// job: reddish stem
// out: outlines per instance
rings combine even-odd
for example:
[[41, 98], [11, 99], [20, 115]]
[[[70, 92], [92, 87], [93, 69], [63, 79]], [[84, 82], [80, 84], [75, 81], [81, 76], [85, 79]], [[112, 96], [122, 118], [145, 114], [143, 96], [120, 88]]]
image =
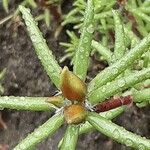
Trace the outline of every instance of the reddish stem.
[[132, 97], [130, 96], [124, 96], [126, 97], [120, 96], [122, 97], [114, 98], [113, 98], [105, 102], [103, 102], [99, 104], [98, 104], [94, 107], [94, 111], [98, 113], [101, 112], [107, 111], [118, 107], [123, 105], [127, 105], [131, 103], [132, 101]]

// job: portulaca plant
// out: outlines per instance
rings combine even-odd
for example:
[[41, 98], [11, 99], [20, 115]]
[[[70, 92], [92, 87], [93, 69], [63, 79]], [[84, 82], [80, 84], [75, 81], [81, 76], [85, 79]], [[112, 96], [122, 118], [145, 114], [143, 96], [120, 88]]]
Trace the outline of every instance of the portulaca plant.
[[14, 150], [22, 150], [33, 149], [39, 143], [48, 137], [52, 136], [63, 124], [67, 124], [66, 132], [58, 146], [60, 150], [75, 150], [78, 138], [79, 135], [96, 129], [99, 133], [100, 132], [114, 140], [120, 143], [135, 149], [144, 150], [150, 150], [150, 140], [128, 131], [124, 128], [114, 123], [110, 120], [116, 117], [129, 107], [124, 106], [133, 102], [137, 104], [144, 104], [148, 105], [150, 101], [150, 89], [147, 87], [144, 88], [145, 82], [147, 83], [150, 78], [150, 69], [148, 64], [139, 71], [131, 69], [132, 64], [137, 60], [141, 58], [142, 55], [149, 51], [150, 41], [150, 34], [137, 43], [133, 48], [126, 52], [126, 48], [124, 41], [123, 27], [120, 23], [120, 19], [117, 11], [113, 9], [114, 19], [116, 23], [115, 45], [114, 52], [108, 52], [109, 66], [99, 73], [88, 83], [86, 81], [88, 65], [89, 65], [89, 58], [91, 51], [92, 40], [93, 40], [92, 36], [94, 32], [94, 24], [93, 19], [95, 11], [94, 8], [93, 0], [88, 0], [87, 3], [80, 37], [77, 48], [75, 51], [73, 65], [73, 71], [70, 71], [66, 65], [62, 69], [55, 59], [47, 45], [46, 42], [41, 33], [29, 10], [23, 6], [19, 6], [19, 9], [22, 14], [30, 37], [38, 57], [51, 80], [60, 92], [58, 94], [51, 97], [25, 97], [3, 96], [0, 97], [0, 108], [37, 111], [55, 111], [55, 115], [50, 118], [42, 125], [31, 133], [27, 135], [27, 137], [18, 143]]

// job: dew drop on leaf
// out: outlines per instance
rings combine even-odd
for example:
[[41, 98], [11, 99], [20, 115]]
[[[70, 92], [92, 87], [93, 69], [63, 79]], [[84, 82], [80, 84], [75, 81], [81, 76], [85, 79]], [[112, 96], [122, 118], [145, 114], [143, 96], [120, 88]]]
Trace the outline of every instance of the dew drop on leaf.
[[39, 131], [35, 131], [34, 136], [34, 137], [38, 137], [42, 135], [41, 134]]
[[94, 32], [94, 28], [92, 24], [88, 26], [90, 27], [87, 28], [87, 32], [92, 33]]
[[114, 67], [114, 69], [113, 67], [111, 71], [113, 74], [117, 74], [118, 73], [118, 69]]
[[132, 146], [133, 145], [133, 141], [130, 139], [126, 139], [126, 141], [125, 142], [127, 146]]
[[26, 23], [27, 26], [30, 26], [31, 24], [31, 22], [27, 20]]
[[118, 86], [121, 87], [125, 86], [126, 83], [124, 79], [120, 79], [119, 81], [118, 79]]
[[119, 133], [118, 129], [115, 129], [113, 132], [114, 138], [118, 139], [120, 137], [120, 133]]
[[88, 40], [86, 36], [83, 40], [83, 41], [85, 44], [88, 43]]
[[146, 148], [143, 144], [139, 144], [138, 147], [139, 150], [146, 150]]
[[104, 86], [102, 89], [103, 94], [104, 93], [106, 92], [106, 88]]

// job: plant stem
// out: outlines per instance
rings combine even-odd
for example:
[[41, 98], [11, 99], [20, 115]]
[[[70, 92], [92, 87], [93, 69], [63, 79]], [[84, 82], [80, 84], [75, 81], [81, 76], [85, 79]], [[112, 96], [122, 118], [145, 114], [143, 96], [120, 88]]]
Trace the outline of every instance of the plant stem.
[[99, 115], [95, 113], [89, 113], [89, 115], [87, 117], [87, 121], [89, 121], [91, 125], [92, 125], [99, 131], [112, 139], [113, 139], [118, 142], [126, 145], [127, 146], [137, 149], [143, 149], [148, 150], [150, 147], [150, 140], [149, 140], [144, 137], [142, 137], [126, 130], [124, 128], [117, 125]]
[[132, 103], [132, 97], [129, 95], [127, 96], [122, 97], [124, 96], [120, 96], [116, 98], [112, 98], [109, 100], [98, 104], [94, 106], [94, 112], [101, 113], [99, 112], [104, 112], [109, 110], [117, 108], [124, 105], [128, 105]]
[[27, 134], [29, 135], [19, 143], [13, 150], [25, 150], [33, 148], [33, 147], [45, 139], [49, 136], [53, 135], [59, 128], [63, 123], [64, 122], [64, 118], [63, 116], [59, 114], [60, 115], [56, 115], [51, 118], [38, 128], [34, 130], [31, 134]]
[[89, 56], [91, 49], [92, 33], [93, 35], [94, 29], [93, 23], [94, 11], [93, 0], [88, 0], [87, 2], [87, 6], [85, 14], [85, 16], [82, 29], [80, 38], [79, 42], [78, 47], [75, 54], [74, 66], [73, 70], [75, 74], [83, 80], [85, 80], [89, 63]]
[[42, 64], [48, 75], [56, 86], [58, 88], [59, 88], [60, 80], [60, 75], [61, 69], [57, 62], [56, 61], [53, 55], [51, 50], [49, 50], [48, 45], [47, 45], [45, 40], [42, 35], [42, 34], [37, 26], [37, 24], [34, 20], [28, 9], [27, 9], [23, 6], [19, 6], [19, 9], [23, 15], [23, 17], [25, 21], [28, 31], [30, 37], [33, 44], [38, 57], [40, 60]]
[[93, 104], [95, 104], [99, 102], [105, 101], [105, 99], [110, 97], [118, 93], [119, 92], [121, 92], [126, 89], [129, 88], [134, 85], [144, 80], [149, 79], [150, 75], [150, 68], [146, 68], [146, 69], [141, 70], [143, 71], [138, 71], [138, 72], [127, 75], [119, 79], [117, 79], [113, 81], [108, 83], [109, 84], [104, 85], [101, 87], [95, 90], [88, 95], [88, 100]]
[[54, 105], [51, 104], [46, 102], [46, 99], [47, 101], [48, 97], [21, 97], [7, 96], [4, 96], [0, 97], [0, 108], [14, 109], [21, 110], [39, 111], [49, 111], [54, 110]]
[[139, 44], [129, 51], [129, 53], [128, 53], [123, 57], [115, 63], [101, 72], [89, 83], [88, 90], [90, 92], [107, 83], [113, 80], [114, 79], [125, 70], [137, 59], [145, 52], [148, 51], [148, 47], [150, 46], [150, 34], [144, 38]]
[[60, 149], [61, 150], [75, 150], [76, 148], [77, 141], [78, 137], [79, 127], [75, 125], [69, 125], [67, 128], [66, 132], [63, 139]]

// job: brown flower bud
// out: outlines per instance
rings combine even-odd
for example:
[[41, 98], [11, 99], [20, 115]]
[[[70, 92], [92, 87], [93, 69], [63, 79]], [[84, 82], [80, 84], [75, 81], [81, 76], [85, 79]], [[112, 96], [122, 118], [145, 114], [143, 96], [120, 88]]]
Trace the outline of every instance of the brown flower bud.
[[50, 97], [47, 99], [46, 98], [46, 102], [50, 103], [58, 107], [62, 107], [64, 103], [64, 98], [63, 97], [59, 95], [60, 96], [56, 96]]
[[85, 83], [78, 77], [70, 71], [69, 71], [67, 67], [64, 67], [61, 74], [61, 81], [60, 88], [64, 96], [65, 97], [69, 100], [73, 101], [77, 100], [78, 101], [83, 101], [85, 98], [87, 90], [87, 87]]
[[64, 110], [64, 115], [66, 120], [68, 124], [77, 124], [82, 123], [85, 119], [87, 113], [86, 109], [82, 106], [78, 104], [72, 104], [74, 105], [66, 106]]

